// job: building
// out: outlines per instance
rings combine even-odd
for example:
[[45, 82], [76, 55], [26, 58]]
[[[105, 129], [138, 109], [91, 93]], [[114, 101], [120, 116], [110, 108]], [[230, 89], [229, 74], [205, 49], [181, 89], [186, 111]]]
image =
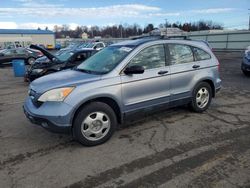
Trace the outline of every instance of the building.
[[250, 31], [244, 30], [208, 30], [206, 31], [189, 32], [188, 34], [188, 38], [190, 39], [197, 40], [201, 40], [208, 41], [211, 46], [214, 50], [227, 50], [232, 51], [236, 50], [236, 51], [240, 50], [240, 51], [244, 50], [248, 46], [250, 46]]
[[159, 28], [161, 29], [156, 29], [150, 32], [150, 35], [161, 35], [171, 37], [182, 38], [184, 37], [188, 39], [197, 40], [207, 41], [213, 49], [214, 50], [224, 50], [235, 51], [233, 50], [240, 51], [245, 50], [247, 46], [250, 46], [250, 31], [246, 30], [209, 30], [201, 31], [187, 32], [183, 31], [178, 28]]
[[43, 45], [47, 48], [49, 46], [54, 48], [55, 46], [55, 35], [53, 31], [47, 30], [42, 30], [22, 29], [0, 29], [0, 48], [6, 48], [12, 46], [29, 46], [30, 44]]
[[82, 34], [82, 39], [88, 39], [88, 34], [84, 32]]
[[159, 35], [171, 37], [172, 36], [183, 36], [187, 35], [187, 32], [184, 31], [178, 28], [158, 28], [153, 30], [149, 33], [152, 35]]

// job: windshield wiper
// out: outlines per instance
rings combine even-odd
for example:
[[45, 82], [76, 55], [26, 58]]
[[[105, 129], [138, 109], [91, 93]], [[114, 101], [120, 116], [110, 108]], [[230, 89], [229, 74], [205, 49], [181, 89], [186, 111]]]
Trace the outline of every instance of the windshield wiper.
[[84, 69], [80, 69], [76, 67], [77, 68], [72, 69], [74, 70], [86, 73], [91, 74], [97, 74], [97, 72], [89, 70]]

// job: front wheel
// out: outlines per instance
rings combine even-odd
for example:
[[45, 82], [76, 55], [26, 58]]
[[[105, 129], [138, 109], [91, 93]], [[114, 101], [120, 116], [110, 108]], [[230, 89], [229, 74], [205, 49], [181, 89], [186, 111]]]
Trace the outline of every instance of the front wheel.
[[82, 144], [86, 146], [92, 146], [101, 144], [107, 141], [113, 134], [116, 128], [117, 124], [117, 119], [115, 114], [112, 108], [108, 105], [104, 103], [100, 102], [92, 102], [83, 107], [78, 113], [73, 124], [73, 137]]
[[248, 71], [241, 70], [243, 71], [241, 72], [243, 72], [245, 76], [249, 77], [250, 76], [250, 72]]
[[190, 105], [192, 110], [196, 112], [202, 112], [206, 110], [209, 106], [211, 102], [212, 96], [212, 91], [211, 87], [208, 83], [204, 82], [200, 82], [195, 88], [192, 95], [192, 100]]
[[31, 57], [30, 58], [29, 57], [27, 61], [28, 65], [30, 65], [34, 64], [35, 60], [35, 58]]

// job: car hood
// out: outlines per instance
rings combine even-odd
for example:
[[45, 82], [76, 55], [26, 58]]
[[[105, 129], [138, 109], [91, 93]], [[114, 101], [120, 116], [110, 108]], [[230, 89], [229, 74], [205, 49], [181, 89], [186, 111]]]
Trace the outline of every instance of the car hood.
[[73, 70], [67, 69], [69, 70], [62, 71], [44, 76], [35, 80], [30, 84], [30, 88], [40, 94], [51, 89], [57, 88], [61, 87], [74, 86], [85, 83], [96, 81], [101, 79], [101, 75], [97, 75], [84, 73], [79, 71]]
[[42, 57], [37, 59], [36, 59], [34, 63], [31, 67], [31, 69], [42, 68], [49, 67], [53, 65], [54, 63], [45, 56]]
[[57, 59], [57, 57], [48, 51], [36, 45], [30, 45], [30, 48], [38, 50], [42, 52], [46, 57], [52, 61], [54, 57], [55, 58]]

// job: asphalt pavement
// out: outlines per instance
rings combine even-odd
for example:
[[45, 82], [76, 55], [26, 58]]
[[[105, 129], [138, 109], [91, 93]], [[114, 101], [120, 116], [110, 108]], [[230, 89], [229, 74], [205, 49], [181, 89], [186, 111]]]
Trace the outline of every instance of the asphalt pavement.
[[191, 112], [187, 107], [180, 107], [163, 111], [141, 119], [116, 132], [109, 142], [95, 147], [85, 147], [74, 141], [70, 136], [51, 133], [38, 126], [31, 124], [23, 114], [22, 105], [27, 94], [28, 84], [23, 82], [23, 78], [14, 78], [11, 67], [0, 69], [0, 187], [23, 187], [27, 188], [42, 187], [68, 187], [73, 188], [84, 187], [163, 187], [246, 187], [250, 186], [250, 81], [250, 77], [245, 77], [240, 71], [241, 53], [223, 53], [216, 53], [220, 63], [220, 69], [223, 86], [207, 111], [201, 114]]

